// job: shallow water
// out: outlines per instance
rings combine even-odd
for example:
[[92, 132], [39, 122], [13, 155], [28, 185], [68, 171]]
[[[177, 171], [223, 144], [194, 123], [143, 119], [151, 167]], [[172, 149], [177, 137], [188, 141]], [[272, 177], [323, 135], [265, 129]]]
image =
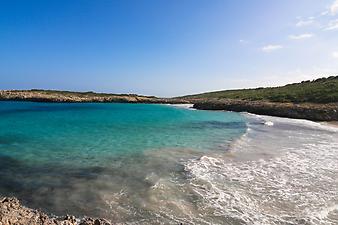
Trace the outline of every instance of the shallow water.
[[131, 104], [64, 104], [0, 102], [0, 195], [13, 195], [21, 199], [28, 206], [42, 209], [49, 213], [59, 215], [67, 214], [106, 217], [119, 224], [319, 224], [338, 224], [338, 130], [309, 121], [285, 119], [227, 112], [201, 111], [163, 105]]
[[228, 224], [311, 224], [315, 225], [322, 224], [338, 224], [338, 129], [324, 126], [313, 122], [302, 120], [295, 120], [262, 116], [247, 115], [248, 121], [248, 132], [238, 140], [233, 143], [228, 154], [222, 154], [206, 155], [196, 160], [192, 160], [186, 164], [186, 169], [191, 175], [191, 183], [194, 187], [194, 191], [203, 199], [203, 207], [224, 218], [236, 219], [238, 222]]

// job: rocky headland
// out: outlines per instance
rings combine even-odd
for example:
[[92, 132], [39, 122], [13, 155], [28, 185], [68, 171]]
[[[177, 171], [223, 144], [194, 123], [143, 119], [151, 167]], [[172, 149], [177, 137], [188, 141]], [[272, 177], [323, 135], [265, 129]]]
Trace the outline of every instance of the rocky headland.
[[145, 96], [133, 94], [110, 94], [104, 93], [82, 92], [58, 91], [54, 90], [0, 90], [0, 101], [21, 101], [44, 102], [67, 103], [83, 103], [96, 102], [127, 103], [171, 103], [175, 104], [182, 103], [186, 103], [188, 102], [182, 99], [163, 98], [159, 98], [152, 96]]
[[224, 110], [238, 112], [247, 112], [261, 115], [265, 115], [283, 117], [293, 118], [298, 119], [306, 119], [316, 121], [338, 121], [338, 103], [321, 104], [315, 103], [284, 103], [261, 101], [238, 100], [232, 99], [223, 99], [219, 100], [215, 99], [204, 100], [193, 100], [196, 102], [193, 107], [197, 109], [204, 110]]
[[225, 110], [239, 112], [246, 112], [264, 115], [302, 119], [306, 119], [316, 121], [338, 121], [338, 76], [331, 76], [313, 80], [309, 80], [282, 86], [275, 87], [240, 89], [217, 91], [179, 97], [182, 99], [195, 103], [194, 108], [208, 110]]

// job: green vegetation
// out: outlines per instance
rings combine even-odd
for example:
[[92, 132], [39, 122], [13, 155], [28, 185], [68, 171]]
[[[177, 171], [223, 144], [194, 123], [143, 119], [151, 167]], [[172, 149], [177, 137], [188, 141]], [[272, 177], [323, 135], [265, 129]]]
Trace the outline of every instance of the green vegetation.
[[[7, 101], [11, 100], [20, 101], [26, 101], [49, 102], [134, 102], [132, 103], [149, 102], [153, 103], [156, 102], [161, 102], [161, 100], [153, 96], [145, 96], [133, 94], [115, 94], [99, 93], [95, 93], [91, 91], [87, 92], [80, 92], [66, 91], [50, 90], [33, 89], [29, 90], [0, 90], [0, 101]], [[162, 100], [166, 102], [168, 100]]]
[[68, 96], [87, 97], [109, 97], [113, 96], [120, 97], [139, 97], [156, 98], [153, 96], [148, 96], [133, 94], [119, 94], [101, 93], [97, 93], [92, 91], [82, 92], [67, 91], [53, 90], [35, 89], [30, 89], [32, 90], [27, 90], [27, 92], [43, 94], [50, 95], [61, 95]]
[[278, 87], [265, 88], [247, 89], [231, 90], [211, 92], [194, 95], [191, 95], [180, 97], [186, 99], [198, 99], [202, 98], [227, 99], [256, 100], [270, 101], [273, 102], [286, 102], [301, 103], [305, 102], [314, 103], [338, 103], [338, 76], [333, 76], [326, 78], [322, 78], [311, 81], [304, 81], [300, 83], [289, 84], [284, 86]]

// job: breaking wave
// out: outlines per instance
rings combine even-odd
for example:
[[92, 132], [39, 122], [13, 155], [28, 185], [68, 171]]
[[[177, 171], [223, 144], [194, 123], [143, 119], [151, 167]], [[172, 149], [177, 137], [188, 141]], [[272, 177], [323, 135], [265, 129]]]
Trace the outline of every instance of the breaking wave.
[[234, 142], [229, 151], [225, 154], [204, 155], [199, 159], [191, 160], [185, 166], [185, 170], [191, 175], [190, 180], [193, 190], [203, 201], [202, 207], [204, 211], [208, 211], [216, 217], [221, 217], [225, 220], [219, 224], [307, 224], [311, 225], [326, 224], [338, 224], [338, 136], [337, 129], [309, 121], [278, 118], [252, 115], [248, 114], [248, 131], [243, 137]]

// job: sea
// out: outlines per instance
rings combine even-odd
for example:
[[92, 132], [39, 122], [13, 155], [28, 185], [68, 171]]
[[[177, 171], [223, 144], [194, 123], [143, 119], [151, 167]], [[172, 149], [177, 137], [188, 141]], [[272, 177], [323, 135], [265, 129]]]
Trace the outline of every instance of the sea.
[[246, 225], [338, 225], [338, 128], [310, 121], [256, 115], [245, 113], [194, 110], [188, 105], [178, 105], [111, 103], [45, 103], [0, 101], [0, 196], [15, 196], [26, 206], [44, 211], [51, 216], [74, 215], [78, 218], [87, 217], [105, 218], [117, 224], [207, 224]]

